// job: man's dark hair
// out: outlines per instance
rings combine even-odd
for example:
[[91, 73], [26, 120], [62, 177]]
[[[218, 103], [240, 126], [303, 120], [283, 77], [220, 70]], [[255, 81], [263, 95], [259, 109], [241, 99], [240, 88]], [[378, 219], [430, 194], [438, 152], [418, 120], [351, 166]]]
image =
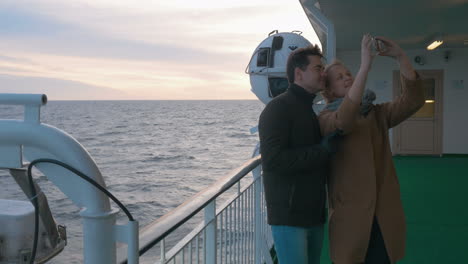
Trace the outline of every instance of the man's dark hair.
[[294, 83], [295, 80], [294, 77], [295, 68], [300, 68], [303, 72], [306, 69], [310, 62], [309, 61], [308, 56], [318, 56], [323, 59], [323, 55], [320, 49], [317, 45], [310, 45], [310, 46], [303, 48], [298, 49], [290, 53], [287, 63], [287, 75], [289, 83]]

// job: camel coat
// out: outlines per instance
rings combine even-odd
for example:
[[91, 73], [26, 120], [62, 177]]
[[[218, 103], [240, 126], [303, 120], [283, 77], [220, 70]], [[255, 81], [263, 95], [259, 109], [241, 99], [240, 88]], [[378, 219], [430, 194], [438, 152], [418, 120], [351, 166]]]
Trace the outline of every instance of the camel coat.
[[389, 139], [389, 129], [399, 124], [408, 118], [424, 105], [424, 94], [419, 76], [415, 81], [408, 80], [401, 76], [403, 94], [391, 102], [375, 105], [365, 118], [359, 114], [359, 105], [355, 103], [346, 95], [339, 109], [335, 111], [322, 111], [319, 116], [322, 134], [325, 135], [337, 129], [342, 129], [345, 133], [339, 145], [338, 151], [331, 161], [331, 170], [328, 187], [329, 201], [329, 227], [330, 253], [332, 261], [336, 264], [354, 264], [364, 262], [368, 246], [372, 224], [375, 215], [379, 224], [390, 260], [394, 263], [404, 256], [406, 230], [405, 219], [400, 194], [400, 187], [393, 163]]

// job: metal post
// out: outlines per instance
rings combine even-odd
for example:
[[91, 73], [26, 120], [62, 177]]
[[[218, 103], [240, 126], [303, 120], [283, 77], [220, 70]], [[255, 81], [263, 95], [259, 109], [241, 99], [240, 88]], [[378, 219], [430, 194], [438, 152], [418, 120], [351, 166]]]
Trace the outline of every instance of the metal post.
[[217, 235], [216, 236], [217, 231], [216, 215], [216, 200], [213, 200], [208, 204], [204, 210], [204, 219], [206, 227], [204, 239], [205, 247], [204, 247], [206, 259], [205, 260], [205, 264], [216, 264], [217, 255], [216, 257], [217, 250], [216, 247], [217, 243], [216, 239]]
[[89, 264], [96, 263], [109, 264], [116, 263], [116, 249], [114, 237], [111, 235], [104, 235], [107, 234], [112, 234], [116, 218], [117, 210], [116, 210], [108, 214], [100, 216], [89, 214], [85, 211], [80, 213], [83, 220], [83, 248], [84, 258], [83, 263]]
[[165, 239], [163, 239], [160, 244], [160, 252], [161, 250], [160, 257], [160, 262], [161, 264], [165, 264], [166, 262], [166, 254], [165, 243]]
[[127, 243], [127, 264], [139, 264], [139, 255], [138, 251], [139, 247], [139, 238], [138, 240], [139, 230], [138, 221], [130, 221], [124, 225], [114, 225], [114, 230], [115, 240], [119, 242]]
[[255, 259], [254, 263], [257, 264], [261, 263], [261, 232], [262, 234], [261, 222], [262, 218], [261, 213], [261, 189], [260, 180], [257, 178], [254, 183], [254, 206], [255, 210], [254, 215], [254, 223], [255, 245]]

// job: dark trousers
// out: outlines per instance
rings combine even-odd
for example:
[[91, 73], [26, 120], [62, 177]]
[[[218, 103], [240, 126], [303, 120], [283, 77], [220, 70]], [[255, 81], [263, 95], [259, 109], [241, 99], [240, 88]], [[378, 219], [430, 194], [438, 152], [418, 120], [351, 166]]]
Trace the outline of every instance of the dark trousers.
[[370, 237], [369, 244], [364, 264], [389, 264], [391, 263], [386, 249], [381, 231], [376, 218], [374, 218]]

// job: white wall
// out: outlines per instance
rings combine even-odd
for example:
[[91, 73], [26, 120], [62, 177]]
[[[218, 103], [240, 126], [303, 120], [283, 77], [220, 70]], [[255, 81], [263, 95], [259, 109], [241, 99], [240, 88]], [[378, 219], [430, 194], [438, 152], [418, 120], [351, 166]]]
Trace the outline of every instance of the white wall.
[[[446, 49], [438, 49], [431, 52], [424, 50], [407, 50], [406, 52], [410, 58], [416, 70], [444, 70], [443, 93], [443, 154], [468, 154], [468, 48], [459, 48], [457, 49], [449, 49], [450, 53], [450, 57], [447, 62], [444, 57]], [[376, 57], [367, 81], [367, 88], [373, 89], [377, 94], [377, 102], [390, 101], [393, 96], [393, 89], [392, 78], [393, 70], [398, 70], [398, 65], [393, 59], [386, 57]], [[344, 62], [354, 74], [357, 72], [360, 61], [360, 53], [355, 51], [337, 52], [337, 58]], [[424, 57], [425, 61], [425, 65], [419, 65], [414, 62], [414, 57], [419, 55]], [[460, 81], [464, 82], [460, 85]]]

